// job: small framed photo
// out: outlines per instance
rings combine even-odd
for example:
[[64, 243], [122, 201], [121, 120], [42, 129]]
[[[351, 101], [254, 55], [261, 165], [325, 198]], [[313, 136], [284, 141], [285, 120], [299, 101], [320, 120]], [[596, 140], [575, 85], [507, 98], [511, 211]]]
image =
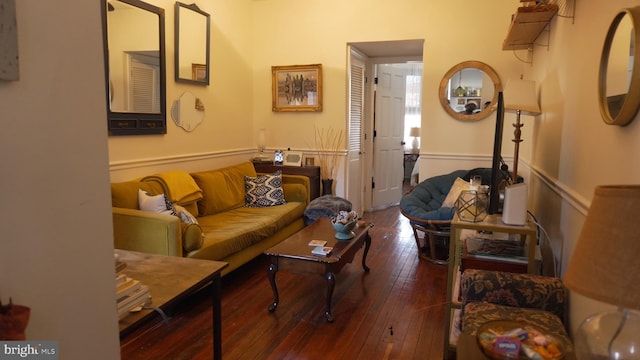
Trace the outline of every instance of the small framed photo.
[[322, 112], [322, 64], [312, 64], [310, 65], [276, 66], [272, 66], [272, 111], [277, 112], [291, 111], [310, 112]]
[[305, 160], [305, 166], [314, 166], [315, 164], [315, 158], [313, 157], [306, 157]]
[[284, 158], [283, 165], [288, 166], [301, 166], [302, 164], [302, 160], [303, 154], [302, 152], [294, 151], [285, 151], [284, 154]]

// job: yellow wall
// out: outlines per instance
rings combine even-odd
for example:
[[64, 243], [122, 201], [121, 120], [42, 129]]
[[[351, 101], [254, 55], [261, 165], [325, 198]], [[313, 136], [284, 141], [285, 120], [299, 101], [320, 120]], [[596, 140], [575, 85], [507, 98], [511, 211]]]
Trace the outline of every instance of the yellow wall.
[[[640, 121], [636, 120], [626, 127], [606, 125], [600, 117], [597, 92], [600, 56], [608, 28], [616, 13], [621, 9], [638, 5], [638, 1], [618, 0], [604, 2], [596, 0], [577, 1], [575, 24], [569, 19], [556, 18], [552, 23], [548, 47], [535, 46], [533, 66], [523, 65], [526, 78], [537, 80], [539, 86], [542, 114], [530, 123], [533, 128], [532, 137], [525, 140], [533, 143], [533, 148], [524, 160], [531, 163], [533, 193], [535, 197], [531, 206], [555, 242], [557, 251], [562, 254], [562, 264], [563, 272], [568, 265], [595, 187], [602, 184], [640, 183], [640, 168], [638, 164], [640, 153]], [[575, 328], [589, 313], [609, 307], [584, 298], [577, 294], [571, 294], [571, 325]]]
[[[174, 79], [174, 1], [164, 0], [151, 0], [147, 2], [165, 9], [167, 82], [167, 108], [170, 109], [174, 101], [187, 91], [202, 99], [205, 107], [205, 119], [196, 130], [190, 133], [175, 125], [169, 114], [167, 118], [167, 134], [154, 136], [129, 136], [109, 138], [109, 159], [112, 164], [158, 160], [162, 162], [169, 158], [180, 156], [192, 156], [253, 147], [253, 105], [252, 96], [253, 90], [251, 23], [249, 19], [251, 1], [203, 1], [196, 4], [204, 11], [210, 14], [211, 28], [211, 57], [210, 86], [205, 86], [176, 83]], [[121, 175], [112, 175], [113, 180], [127, 180], [138, 174], [134, 170]]]

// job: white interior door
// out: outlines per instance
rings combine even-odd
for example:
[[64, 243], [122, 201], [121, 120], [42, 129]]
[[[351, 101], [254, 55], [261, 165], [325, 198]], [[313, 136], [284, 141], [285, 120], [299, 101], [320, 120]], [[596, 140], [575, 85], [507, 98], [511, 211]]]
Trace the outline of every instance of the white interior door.
[[351, 52], [350, 60], [349, 83], [349, 125], [348, 134], [347, 177], [348, 175], [346, 193], [347, 197], [351, 202], [354, 210], [361, 214], [363, 211], [363, 194], [364, 190], [363, 177], [364, 172], [363, 159], [363, 126], [364, 108], [365, 64], [357, 53]]
[[377, 78], [375, 108], [375, 126], [373, 170], [372, 208], [378, 209], [397, 204], [402, 197], [404, 147], [403, 143], [406, 87], [405, 82], [406, 69], [395, 67], [389, 64], [378, 64], [377, 69]]

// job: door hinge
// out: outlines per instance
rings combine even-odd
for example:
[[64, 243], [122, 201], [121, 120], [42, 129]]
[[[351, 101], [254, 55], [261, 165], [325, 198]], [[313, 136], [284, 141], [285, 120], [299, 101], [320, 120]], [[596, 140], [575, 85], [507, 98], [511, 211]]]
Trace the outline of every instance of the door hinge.
[[374, 84], [377, 85], [378, 83], [378, 77], [375, 77], [374, 80]]
[[375, 182], [372, 178], [372, 189], [375, 189]]

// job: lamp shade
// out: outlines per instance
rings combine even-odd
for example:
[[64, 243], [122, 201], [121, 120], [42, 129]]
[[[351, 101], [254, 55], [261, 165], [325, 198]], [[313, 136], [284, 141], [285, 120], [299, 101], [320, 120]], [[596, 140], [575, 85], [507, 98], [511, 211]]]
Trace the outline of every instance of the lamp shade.
[[413, 137], [419, 137], [420, 135], [420, 128], [418, 127], [412, 127], [411, 129], [410, 127], [410, 131], [409, 135]]
[[632, 309], [640, 309], [640, 292], [637, 287], [640, 282], [640, 229], [638, 225], [638, 216], [640, 212], [640, 185], [614, 185], [597, 187], [580, 236], [564, 278], [564, 283], [571, 289], [587, 297], [623, 308]]
[[535, 81], [517, 79], [519, 80], [508, 80], [503, 91], [504, 97], [505, 111], [511, 112], [515, 112], [518, 110], [525, 114], [532, 115], [536, 115], [540, 114], [540, 110], [537, 99], [536, 92], [536, 85]]

